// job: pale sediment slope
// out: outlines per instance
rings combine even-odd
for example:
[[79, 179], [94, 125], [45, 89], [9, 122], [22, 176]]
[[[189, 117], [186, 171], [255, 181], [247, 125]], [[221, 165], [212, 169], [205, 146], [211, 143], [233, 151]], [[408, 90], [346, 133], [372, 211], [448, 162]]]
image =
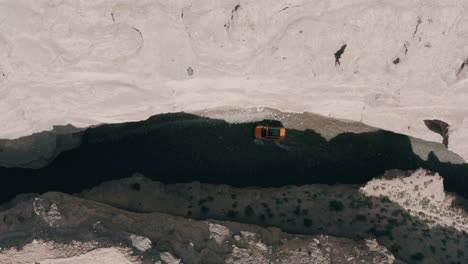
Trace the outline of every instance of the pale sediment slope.
[[468, 37], [467, 2], [451, 0], [379, 2], [368, 0], [356, 0], [343, 2], [329, 1], [192, 1], [64, 1], [2, 0], [0, 4], [0, 94], [0, 138], [15, 138], [69, 123], [79, 127], [104, 123], [146, 119], [150, 115], [163, 112], [188, 111], [223, 106], [257, 107], [266, 106], [293, 112], [314, 112], [329, 116], [360, 121], [373, 126], [434, 141], [441, 141], [440, 136], [430, 131], [424, 124], [424, 119], [440, 119], [449, 124], [449, 148], [466, 159], [468, 155], [468, 107], [468, 66]]
[[99, 244], [91, 242], [85, 243], [74, 241], [70, 243], [59, 243], [51, 241], [35, 240], [19, 248], [12, 248], [0, 249], [0, 263], [5, 264], [28, 264], [32, 263], [51, 264], [90, 264], [94, 263], [105, 264], [125, 264], [142, 263], [135, 257], [131, 256], [128, 249], [119, 247], [99, 247]]

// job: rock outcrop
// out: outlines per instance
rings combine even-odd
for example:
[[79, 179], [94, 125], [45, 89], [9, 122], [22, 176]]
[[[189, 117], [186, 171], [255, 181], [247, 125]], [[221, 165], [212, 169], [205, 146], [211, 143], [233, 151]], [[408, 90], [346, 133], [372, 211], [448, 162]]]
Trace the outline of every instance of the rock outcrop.
[[[160, 212], [197, 219], [215, 219], [277, 227], [287, 232], [305, 234], [325, 234], [356, 239], [364, 237], [375, 237], [379, 243], [390, 249], [397, 258], [410, 262], [419, 261], [426, 263], [445, 263], [447, 259], [462, 263], [468, 260], [464, 253], [468, 248], [468, 216], [465, 209], [454, 206], [455, 196], [444, 193], [443, 180], [439, 175], [423, 170], [413, 172], [389, 171], [381, 178], [373, 180], [361, 187], [354, 185], [321, 185], [289, 186], [281, 188], [238, 188], [222, 185], [213, 185], [196, 183], [167, 185], [149, 180], [139, 175], [125, 180], [109, 182], [79, 195], [84, 198], [101, 202], [136, 212]], [[465, 199], [458, 197], [459, 203]]]
[[[199, 221], [157, 213], [133, 213], [92, 201], [80, 199], [59, 193], [49, 193], [20, 202], [10, 209], [0, 212], [0, 262], [4, 264], [15, 264], [38, 263], [44, 264], [67, 263], [162, 263], [166, 264], [195, 263], [305, 263], [396, 263], [395, 257], [385, 248], [372, 239], [353, 240], [325, 235], [293, 235], [285, 233], [276, 228], [264, 228], [250, 225], [212, 220]], [[53, 210], [55, 216], [58, 212], [61, 217], [54, 217], [52, 226], [50, 214]], [[48, 208], [43, 207], [46, 203], [52, 205]]]

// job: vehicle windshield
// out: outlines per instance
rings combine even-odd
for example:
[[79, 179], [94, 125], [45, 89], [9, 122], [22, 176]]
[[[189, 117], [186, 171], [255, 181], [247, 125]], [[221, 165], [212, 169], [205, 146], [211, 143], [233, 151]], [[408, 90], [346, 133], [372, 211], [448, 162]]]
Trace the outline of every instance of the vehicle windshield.
[[262, 129], [261, 133], [262, 137], [266, 137], [267, 132], [267, 128], [266, 127], [262, 127]]
[[271, 137], [280, 137], [280, 128], [275, 128], [269, 127], [268, 130], [268, 136]]

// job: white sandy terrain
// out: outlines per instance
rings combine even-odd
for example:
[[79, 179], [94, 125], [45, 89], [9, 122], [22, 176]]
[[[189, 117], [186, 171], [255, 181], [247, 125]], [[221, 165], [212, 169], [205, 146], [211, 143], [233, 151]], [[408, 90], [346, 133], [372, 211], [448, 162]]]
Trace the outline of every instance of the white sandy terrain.
[[[319, 113], [323, 115], [360, 121], [373, 126], [441, 143], [441, 137], [425, 127], [423, 119], [441, 119], [450, 125], [449, 148], [468, 159], [468, 67], [462, 67], [468, 58], [468, 2], [455, 0], [395, 1], [352, 0], [348, 1], [262, 0], [193, 1], [188, 0], [142, 1], [108, 0], [85, 1], [33, 0], [0, 0], [0, 138], [15, 138], [69, 123], [81, 127], [103, 123], [145, 119], [151, 115], [164, 112], [189, 111], [225, 106], [250, 107], [273, 107], [283, 111]], [[334, 54], [343, 47], [343, 52], [336, 62]]]
[[20, 249], [11, 248], [3, 250], [0, 250], [0, 263], [5, 264], [34, 264], [38, 263], [43, 264], [92, 264], [96, 263], [103, 264], [131, 264], [142, 263], [134, 257], [131, 257], [127, 249], [115, 247], [105, 248], [99, 248], [99, 246], [94, 243], [89, 243], [73, 242], [69, 244], [63, 244], [59, 243], [34, 240]]
[[468, 214], [462, 209], [452, 206], [455, 199], [455, 195], [444, 193], [443, 178], [436, 173], [431, 176], [427, 171], [419, 170], [407, 177], [402, 177], [399, 172], [388, 172], [381, 178], [374, 179], [368, 182], [361, 190], [365, 195], [377, 197], [384, 196], [403, 207], [411, 214], [427, 221], [430, 226], [441, 226], [452, 227], [463, 232], [468, 233]]

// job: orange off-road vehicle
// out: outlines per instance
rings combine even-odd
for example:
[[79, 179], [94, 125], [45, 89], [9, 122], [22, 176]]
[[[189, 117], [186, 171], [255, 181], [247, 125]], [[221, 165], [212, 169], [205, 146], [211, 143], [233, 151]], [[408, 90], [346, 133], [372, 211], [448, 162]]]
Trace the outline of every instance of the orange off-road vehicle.
[[256, 139], [277, 140], [282, 140], [285, 138], [286, 134], [286, 129], [283, 127], [278, 127], [261, 125], [257, 125], [255, 128], [255, 137]]

